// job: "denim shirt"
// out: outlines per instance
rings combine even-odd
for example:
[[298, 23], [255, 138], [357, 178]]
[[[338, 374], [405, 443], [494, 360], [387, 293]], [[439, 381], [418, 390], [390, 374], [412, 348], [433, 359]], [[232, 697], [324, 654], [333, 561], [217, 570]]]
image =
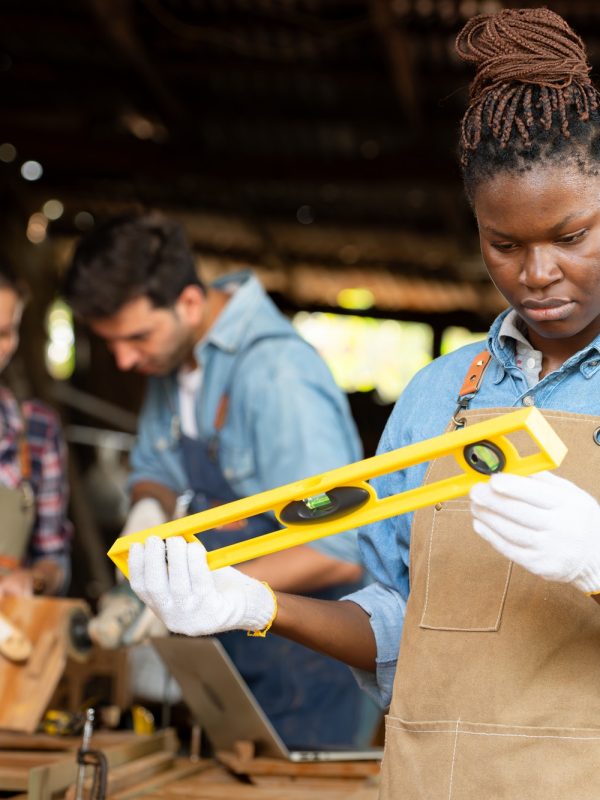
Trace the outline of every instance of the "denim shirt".
[[[366, 526], [359, 533], [359, 543], [363, 562], [375, 580], [372, 584], [345, 598], [354, 601], [369, 614], [377, 645], [376, 673], [353, 670], [359, 683], [384, 709], [390, 704], [409, 586], [409, 555], [412, 512]], [[472, 399], [469, 408], [536, 406], [540, 408], [587, 414], [600, 415], [600, 336], [530, 388], [525, 376], [516, 364], [514, 339], [499, 335], [502, 322], [509, 310], [499, 316], [490, 329], [487, 345], [492, 357], [479, 391]], [[382, 453], [442, 434], [457, 406], [457, 396], [473, 358], [485, 348], [482, 340], [436, 360], [418, 373], [405, 390], [395, 406], [382, 435], [378, 451]], [[421, 485], [428, 464], [423, 463], [373, 479], [372, 484], [380, 498], [406, 491]]]
[[[245, 497], [361, 459], [360, 441], [345, 396], [335, 383], [327, 366], [311, 345], [300, 337], [266, 294], [256, 278], [246, 272], [218, 280], [214, 287], [225, 291], [236, 290], [205, 338], [196, 345], [195, 356], [204, 373], [195, 408], [197, 428], [201, 439], [208, 440], [216, 433], [214, 423], [221, 398], [227, 392], [229, 401], [225, 424], [219, 433], [219, 462], [225, 478], [239, 497]], [[147, 480], [159, 482], [181, 495], [188, 487], [180, 445], [178, 397], [176, 374], [149, 380], [138, 428], [138, 438], [131, 457], [132, 472], [128, 486]], [[354, 563], [359, 562], [356, 530], [314, 541], [310, 546], [330, 556]]]

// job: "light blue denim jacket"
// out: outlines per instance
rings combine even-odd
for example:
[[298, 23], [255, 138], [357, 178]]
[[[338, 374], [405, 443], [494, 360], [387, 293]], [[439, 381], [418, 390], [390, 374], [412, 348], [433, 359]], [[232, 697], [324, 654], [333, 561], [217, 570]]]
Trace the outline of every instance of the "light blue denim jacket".
[[[361, 446], [345, 395], [336, 385], [326, 364], [311, 346], [299, 336], [265, 293], [257, 279], [247, 272], [219, 280], [214, 286], [223, 290], [238, 287], [206, 337], [196, 346], [195, 355], [203, 370], [203, 379], [196, 405], [196, 422], [200, 437], [207, 440], [215, 433], [214, 422], [220, 399], [226, 391], [230, 396], [225, 425], [220, 432], [220, 465], [234, 492], [244, 497], [361, 459]], [[179, 418], [176, 375], [149, 379], [138, 428], [138, 438], [131, 457], [132, 472], [128, 485], [147, 480], [160, 482], [179, 494], [189, 488], [179, 443]], [[350, 531], [313, 542], [314, 549], [353, 564], [359, 561], [356, 531]]]
[[[409, 587], [409, 553], [412, 512], [374, 524], [359, 531], [359, 542], [363, 562], [374, 578], [374, 583], [347, 597], [360, 605], [369, 615], [377, 644], [376, 674], [354, 670], [359, 684], [384, 708], [389, 707]], [[470, 408], [534, 406], [577, 413], [600, 415], [600, 336], [529, 389], [524, 375], [515, 363], [515, 339], [498, 336], [502, 321], [508, 312], [503, 312], [490, 329], [487, 345], [493, 357], [486, 372], [480, 389], [471, 402]], [[486, 346], [482, 340], [436, 360], [419, 372], [404, 391], [393, 410], [380, 441], [378, 452], [384, 453], [443, 433], [457, 405], [457, 396], [472, 360]], [[428, 464], [421, 464], [372, 480], [378, 496], [383, 497], [412, 489], [422, 483]]]

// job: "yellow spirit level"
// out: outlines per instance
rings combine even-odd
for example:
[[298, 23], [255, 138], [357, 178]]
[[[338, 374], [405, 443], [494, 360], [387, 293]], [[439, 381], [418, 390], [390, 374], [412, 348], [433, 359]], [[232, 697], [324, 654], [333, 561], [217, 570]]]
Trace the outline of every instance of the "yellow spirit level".
[[[131, 545], [153, 536], [164, 538], [181, 535], [189, 542], [195, 541], [196, 534], [271, 511], [282, 525], [282, 529], [208, 552], [207, 560], [211, 569], [233, 565], [327, 536], [467, 494], [473, 485], [502, 470], [523, 476], [559, 466], [566, 454], [567, 448], [537, 408], [526, 408], [466, 427], [420, 442], [198, 513], [118, 538], [107, 554], [128, 578], [128, 553]], [[438, 458], [452, 455], [461, 471], [457, 475], [381, 499], [366, 481], [374, 477]], [[539, 449], [530, 455], [521, 455], [506, 435], [524, 431]]]

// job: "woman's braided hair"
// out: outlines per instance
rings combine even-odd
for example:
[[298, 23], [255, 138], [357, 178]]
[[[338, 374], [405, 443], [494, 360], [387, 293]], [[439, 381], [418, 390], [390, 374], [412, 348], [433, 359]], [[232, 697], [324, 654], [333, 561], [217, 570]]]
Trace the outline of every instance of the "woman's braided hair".
[[469, 20], [457, 37], [456, 48], [461, 58], [476, 65], [477, 72], [470, 88], [470, 104], [462, 120], [460, 143], [460, 159], [469, 195], [479, 180], [503, 169], [527, 170], [533, 161], [550, 160], [559, 157], [568, 141], [586, 146], [577, 153], [580, 166], [589, 168], [589, 161], [600, 161], [600, 126], [587, 124], [591, 121], [600, 123], [600, 95], [592, 83], [584, 44], [561, 16], [546, 8], [504, 9], [497, 14], [477, 16]]

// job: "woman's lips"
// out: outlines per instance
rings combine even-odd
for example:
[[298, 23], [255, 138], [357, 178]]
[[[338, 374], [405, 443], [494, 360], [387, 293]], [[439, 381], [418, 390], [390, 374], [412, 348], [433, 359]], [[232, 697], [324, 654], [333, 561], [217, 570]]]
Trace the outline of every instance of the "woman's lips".
[[522, 306], [528, 318], [535, 321], [555, 321], [564, 319], [570, 316], [575, 307], [576, 303], [565, 299], [555, 298], [549, 298], [545, 300], [535, 300], [531, 299], [523, 301]]

